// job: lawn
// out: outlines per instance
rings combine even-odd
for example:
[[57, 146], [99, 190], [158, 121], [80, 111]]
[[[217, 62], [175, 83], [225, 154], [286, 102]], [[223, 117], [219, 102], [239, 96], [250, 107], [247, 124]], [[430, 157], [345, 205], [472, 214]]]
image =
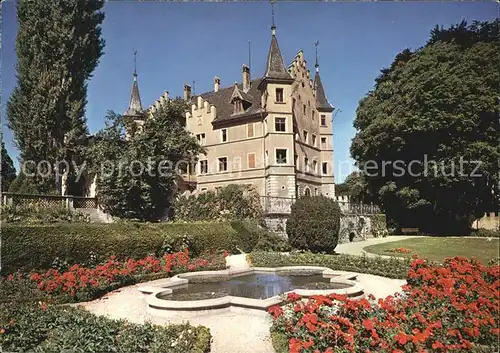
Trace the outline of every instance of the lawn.
[[[392, 242], [368, 246], [364, 248], [365, 251], [376, 254], [394, 256], [410, 256], [417, 253], [419, 257], [434, 261], [442, 262], [447, 257], [461, 256], [470, 257], [475, 257], [486, 265], [491, 259], [495, 259], [499, 257], [499, 253], [500, 239], [463, 238], [451, 237], [418, 237]], [[411, 250], [411, 253], [405, 254], [390, 252], [389, 249], [404, 248]]]

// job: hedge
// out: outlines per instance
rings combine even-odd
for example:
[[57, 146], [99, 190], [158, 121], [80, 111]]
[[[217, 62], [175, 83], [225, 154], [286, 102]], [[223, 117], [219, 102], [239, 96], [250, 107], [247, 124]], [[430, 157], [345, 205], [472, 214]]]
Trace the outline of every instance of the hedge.
[[84, 353], [88, 352], [159, 353], [167, 352], [172, 353], [206, 353], [210, 351], [211, 337], [209, 329], [202, 326], [195, 327], [188, 324], [161, 326], [148, 323], [141, 325], [94, 315], [83, 309], [48, 305], [49, 307], [29, 305], [20, 306], [0, 307], [0, 349], [11, 352], [67, 352]]
[[189, 251], [195, 256], [224, 250], [235, 252], [237, 247], [248, 249], [247, 245], [254, 234], [256, 243], [260, 235], [254, 233], [256, 229], [249, 220], [236, 222], [204, 223], [149, 223], [129, 222], [106, 224], [80, 223], [61, 223], [46, 225], [27, 225], [9, 224], [2, 227], [2, 264], [1, 273], [6, 274], [19, 270], [25, 271], [49, 269], [55, 259], [73, 264], [87, 264], [92, 257], [105, 258], [114, 255], [119, 259], [134, 258], [142, 258], [153, 253], [157, 255], [163, 254], [167, 245], [178, 239], [189, 236]]
[[252, 266], [259, 267], [279, 267], [284, 266], [307, 265], [327, 267], [336, 270], [372, 274], [397, 279], [406, 279], [407, 273], [412, 259], [389, 258], [348, 255], [337, 255], [315, 254], [309, 252], [284, 254], [275, 252], [254, 252], [247, 255], [248, 260]]

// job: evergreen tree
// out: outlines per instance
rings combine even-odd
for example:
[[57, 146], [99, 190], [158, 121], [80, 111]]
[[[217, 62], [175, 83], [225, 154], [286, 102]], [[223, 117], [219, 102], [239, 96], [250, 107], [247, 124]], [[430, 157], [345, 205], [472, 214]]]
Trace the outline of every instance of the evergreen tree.
[[418, 227], [424, 232], [462, 234], [468, 230], [472, 221], [486, 212], [498, 209], [500, 142], [499, 103], [498, 88], [500, 84], [500, 73], [498, 69], [498, 60], [500, 53], [498, 28], [500, 20], [488, 23], [474, 22], [470, 27], [464, 22], [449, 29], [435, 28], [431, 33], [430, 39], [424, 47], [412, 52], [405, 50], [397, 56], [389, 69], [384, 69], [381, 76], [377, 79], [375, 89], [360, 101], [354, 125], [357, 131], [351, 146], [351, 154], [366, 173], [364, 177], [369, 192], [378, 197], [389, 219], [394, 221], [401, 227]]
[[3, 140], [1, 143], [1, 190], [4, 191], [8, 190], [10, 184], [16, 177], [16, 171], [13, 162], [6, 149]]
[[[17, 54], [17, 84], [8, 102], [7, 109], [8, 126], [13, 130], [16, 144], [20, 151], [21, 162], [34, 161], [29, 167], [31, 173], [38, 162], [47, 161], [53, 169], [59, 161], [65, 160], [71, 165], [71, 157], [81, 155], [88, 132], [84, 115], [87, 96], [87, 83], [103, 52], [104, 41], [101, 37], [101, 24], [105, 16], [101, 11], [105, 1], [97, 0], [90, 1], [72, 0], [38, 1], [20, 0], [17, 5], [17, 16], [19, 25], [16, 48]], [[50, 177], [41, 177], [38, 173], [33, 181], [43, 193], [60, 186], [59, 181], [52, 172]]]

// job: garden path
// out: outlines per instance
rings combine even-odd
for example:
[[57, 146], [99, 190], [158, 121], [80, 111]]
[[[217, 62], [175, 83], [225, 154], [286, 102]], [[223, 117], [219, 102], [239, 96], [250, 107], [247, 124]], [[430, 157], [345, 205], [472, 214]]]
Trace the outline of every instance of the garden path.
[[[376, 238], [370, 238], [366, 240], [362, 241], [340, 244], [335, 248], [335, 252], [338, 253], [350, 255], [361, 255], [365, 254], [368, 256], [372, 256], [376, 257], [381, 256], [376, 254], [369, 253], [363, 250], [363, 248], [372, 245], [402, 240], [410, 238], [417, 237], [418, 236], [386, 236], [388, 237]], [[391, 256], [386, 256], [382, 255], [384, 257], [389, 257]]]

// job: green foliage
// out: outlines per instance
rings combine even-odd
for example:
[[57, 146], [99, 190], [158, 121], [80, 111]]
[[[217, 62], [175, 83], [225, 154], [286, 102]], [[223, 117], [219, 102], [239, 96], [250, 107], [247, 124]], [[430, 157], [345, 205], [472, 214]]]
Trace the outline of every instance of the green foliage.
[[[498, 114], [498, 84], [500, 80], [498, 61], [500, 50], [498, 43], [498, 28], [500, 20], [488, 23], [475, 23], [469, 27], [464, 23], [446, 30], [435, 28], [426, 46], [412, 52], [406, 49], [397, 55], [390, 68], [382, 70], [382, 74], [377, 78], [375, 89], [360, 101], [354, 125], [357, 131], [351, 146], [351, 154], [362, 170], [366, 167], [367, 190], [373, 195], [377, 195], [390, 223], [395, 223], [400, 227], [416, 227], [429, 234], [452, 234], [468, 233], [471, 222], [485, 213], [497, 208], [499, 177], [498, 171], [500, 124]], [[480, 161], [478, 171], [475, 163], [461, 163], [461, 161]]]
[[52, 207], [41, 206], [34, 204], [32, 205], [19, 205], [5, 206], [1, 208], [1, 221], [8, 223], [40, 224], [63, 222], [90, 222], [88, 215], [72, 212], [63, 206], [58, 207], [50, 206]]
[[274, 324], [271, 328], [271, 330], [270, 334], [273, 347], [276, 353], [288, 353], [289, 351], [289, 341], [286, 335], [283, 333], [276, 330]]
[[284, 252], [288, 252], [292, 250], [292, 246], [291, 246], [286, 238], [277, 234], [275, 234], [268, 232], [266, 232], [261, 234], [258, 241], [253, 250], [254, 251], [271, 251]]
[[328, 267], [335, 270], [364, 273], [398, 279], [405, 279], [412, 259], [400, 259], [395, 257], [391, 258], [345, 255], [314, 254], [309, 252], [301, 253], [294, 252], [289, 254], [285, 254], [273, 252], [252, 252], [246, 256], [252, 266], [259, 267], [271, 267], [294, 266], [307, 265]]
[[375, 201], [367, 188], [365, 177], [362, 173], [358, 172], [353, 172], [348, 175], [344, 182], [347, 187], [347, 194], [351, 202], [356, 202], [367, 203]]
[[474, 230], [471, 232], [471, 236], [477, 237], [494, 238], [500, 238], [500, 230], [494, 230], [482, 228], [478, 228], [480, 229]]
[[3, 140], [1, 142], [1, 179], [0, 183], [1, 187], [1, 191], [5, 191], [8, 190], [9, 186], [16, 177], [16, 171], [14, 167], [13, 162], [6, 149]]
[[241, 185], [233, 184], [220, 188], [218, 192], [209, 191], [201, 193], [200, 195], [187, 197], [181, 196], [173, 203], [174, 218], [181, 221], [218, 221], [236, 219], [253, 219], [260, 220], [263, 216], [263, 212], [260, 197], [254, 187], [249, 187]]
[[123, 223], [109, 224], [77, 223], [42, 225], [2, 224], [2, 273], [10, 273], [20, 270], [25, 271], [49, 269], [53, 267], [53, 262], [57, 257], [59, 262], [85, 264], [95, 257], [99, 260], [115, 255], [119, 259], [136, 258], [143, 258], [150, 254], [164, 254], [165, 244], [173, 243], [175, 238], [191, 237], [190, 253], [194, 255], [209, 253], [213, 254], [220, 250], [235, 251], [237, 233], [229, 223], [192, 223], [188, 224], [166, 223]]
[[262, 225], [254, 221], [249, 220], [231, 221], [232, 228], [236, 230], [237, 234], [236, 239], [236, 247], [244, 252], [259, 251], [290, 251], [291, 247], [286, 238], [271, 232]]
[[371, 231], [373, 236], [378, 237], [384, 237], [388, 235], [387, 223], [385, 214], [376, 214], [370, 216], [371, 224]]
[[0, 329], [5, 330], [0, 336], [0, 345], [2, 349], [11, 352], [25, 352], [29, 351], [44, 352], [60, 352], [67, 351], [84, 353], [88, 352], [159, 353], [167, 352], [172, 353], [205, 353], [210, 351], [211, 336], [208, 328], [201, 326], [194, 327], [186, 323], [178, 325], [159, 326], [148, 323], [141, 325], [131, 323], [121, 320], [114, 320], [101, 316], [94, 315], [84, 309], [67, 307], [48, 306], [44, 311], [36, 305], [24, 305], [20, 306], [4, 306], [0, 308]]
[[294, 248], [316, 252], [325, 252], [332, 253], [338, 243], [338, 236], [340, 228], [340, 209], [336, 201], [323, 195], [309, 197], [303, 197], [299, 199], [292, 205], [290, 218], [287, 220], [286, 229], [290, 245]]
[[41, 187], [35, 182], [34, 178], [29, 178], [23, 173], [21, 173], [10, 183], [8, 191], [13, 193], [28, 194], [42, 194], [41, 190], [50, 190], [46, 194], [54, 193], [54, 189], [47, 187]]
[[[122, 218], [155, 221], [164, 217], [175, 192], [175, 182], [179, 169], [184, 165], [196, 163], [195, 156], [204, 151], [198, 144], [195, 138], [184, 129], [184, 114], [186, 107], [184, 102], [171, 101], [155, 113], [155, 118], [146, 120], [140, 131], [133, 128], [135, 123], [111, 112], [108, 113], [106, 127], [96, 135], [96, 141], [90, 150], [88, 154], [92, 166], [91, 171], [98, 175], [97, 186], [97, 193], [100, 203], [104, 210], [114, 216]], [[125, 133], [126, 128], [130, 135], [127, 140]], [[101, 166], [106, 166], [103, 171]]]
[[[38, 162], [47, 161], [54, 167], [57, 161], [66, 160], [70, 166], [69, 175], [74, 173], [70, 162], [75, 157], [82, 156], [88, 132], [85, 119], [85, 106], [87, 102], [87, 83], [96, 67], [103, 52], [104, 41], [101, 37], [101, 24], [105, 16], [101, 11], [105, 1], [98, 0], [94, 1], [60, 0], [45, 2], [22, 0], [17, 3], [17, 17], [19, 25], [16, 45], [17, 59], [17, 83], [7, 105], [7, 115], [8, 125], [14, 134], [14, 139], [20, 151], [21, 160], [35, 162], [27, 165], [28, 172], [33, 172]], [[44, 178], [38, 172], [32, 181], [38, 191], [45, 193], [55, 187], [56, 181], [53, 172], [49, 178]]]

